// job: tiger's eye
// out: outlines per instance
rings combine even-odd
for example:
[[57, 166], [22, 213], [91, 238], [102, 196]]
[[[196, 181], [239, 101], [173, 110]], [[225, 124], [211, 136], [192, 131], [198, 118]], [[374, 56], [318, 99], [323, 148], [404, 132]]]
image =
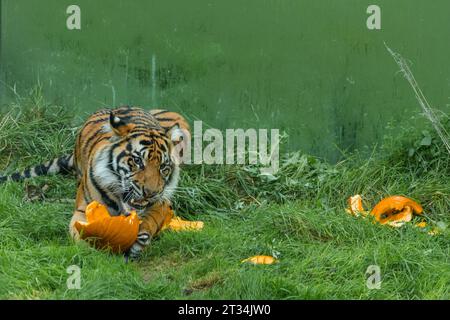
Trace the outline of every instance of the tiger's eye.
[[139, 157], [133, 157], [133, 160], [136, 165], [140, 167], [143, 165], [142, 159]]

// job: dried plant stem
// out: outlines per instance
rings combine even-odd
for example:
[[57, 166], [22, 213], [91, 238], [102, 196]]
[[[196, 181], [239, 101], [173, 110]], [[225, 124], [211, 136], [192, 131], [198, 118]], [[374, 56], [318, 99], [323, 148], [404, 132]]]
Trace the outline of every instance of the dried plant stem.
[[411, 86], [420, 105], [425, 115], [430, 121], [444, 144], [449, 154], [450, 154], [450, 136], [449, 134], [441, 123], [433, 110], [427, 100], [419, 86], [407, 62], [400, 54], [395, 52], [385, 44], [385, 47], [394, 59], [398, 66], [399, 66], [402, 73], [407, 80]]

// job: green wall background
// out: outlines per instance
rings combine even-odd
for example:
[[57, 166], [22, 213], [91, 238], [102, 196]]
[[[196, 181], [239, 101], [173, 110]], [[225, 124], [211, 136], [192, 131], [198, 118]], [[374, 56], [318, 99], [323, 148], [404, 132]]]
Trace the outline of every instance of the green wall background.
[[[211, 126], [221, 128], [280, 128], [289, 134], [288, 148], [299, 149], [336, 161], [339, 157], [339, 149], [359, 148], [380, 141], [389, 120], [398, 123], [406, 121], [420, 109], [407, 83], [397, 71], [397, 66], [384, 48], [384, 41], [411, 61], [414, 73], [431, 103], [444, 112], [450, 112], [450, 0], [391, 0], [379, 1], [349, 0], [222, 0], [218, 1], [154, 0], [95, 0], [1, 0], [1, 98], [3, 102], [12, 98], [11, 91], [5, 87], [15, 85], [19, 93], [24, 93], [38, 81], [42, 84], [47, 100], [89, 112], [104, 106], [131, 104], [151, 107], [162, 106], [184, 113], [191, 119], [201, 119]], [[69, 31], [66, 27], [66, 9], [71, 3], [81, 6], [82, 30]], [[382, 30], [372, 32], [366, 28], [367, 8], [371, 4], [380, 5], [382, 13]]]

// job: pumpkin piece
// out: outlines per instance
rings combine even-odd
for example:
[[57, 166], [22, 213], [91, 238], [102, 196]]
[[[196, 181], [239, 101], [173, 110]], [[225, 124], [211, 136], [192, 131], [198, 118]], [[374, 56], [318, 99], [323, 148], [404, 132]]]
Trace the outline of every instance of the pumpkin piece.
[[86, 214], [87, 222], [77, 221], [75, 222], [74, 226], [80, 234], [81, 238], [93, 244], [96, 248], [101, 249], [109, 247], [114, 252], [124, 252], [130, 248], [136, 240], [139, 229], [140, 220], [135, 211], [132, 211], [129, 216], [110, 216], [105, 206], [95, 201], [90, 203], [86, 209]]
[[273, 264], [277, 262], [278, 262], [278, 260], [271, 256], [263, 255], [258, 255], [256, 256], [250, 257], [241, 261], [241, 263], [263, 264]]
[[408, 198], [400, 196], [392, 196], [381, 200], [372, 210], [370, 214], [374, 216], [375, 220], [382, 224], [387, 224], [396, 227], [400, 226], [407, 222], [411, 221], [413, 213], [418, 214], [422, 214], [423, 210], [421, 206], [416, 202]]
[[86, 218], [88, 222], [92, 222], [96, 220], [100, 220], [102, 219], [109, 218], [110, 216], [109, 212], [107, 210], [106, 206], [103, 205], [96, 201], [93, 201], [87, 206], [85, 211], [86, 215]]
[[423, 228], [427, 227], [427, 225], [426, 221], [422, 221], [420, 222], [415, 224], [415, 226], [419, 228]]
[[[437, 235], [441, 232], [440, 231], [438, 227], [433, 227], [429, 230], [428, 230], [427, 234], [433, 236]], [[420, 222], [415, 224], [415, 228], [416, 227], [423, 229], [428, 228], [428, 223], [426, 221], [422, 221]]]
[[419, 222], [414, 225], [415, 227], [423, 229], [427, 228], [428, 230], [427, 234], [431, 235], [429, 236], [434, 236], [438, 234], [439, 234], [439, 229], [438, 227], [428, 228], [428, 223], [424, 220]]
[[349, 207], [346, 210], [348, 213], [358, 217], [358, 216], [362, 215], [366, 216], [367, 212], [364, 208], [362, 204], [362, 197], [359, 195], [355, 195], [350, 197], [349, 197], [347, 201]]
[[434, 236], [440, 234], [440, 230], [439, 229], [435, 227], [436, 228], [434, 228], [428, 232], [428, 235]]
[[164, 227], [171, 230], [176, 231], [198, 231], [203, 229], [204, 223], [201, 221], [188, 221], [184, 220], [179, 217], [175, 217], [170, 220], [170, 222]]

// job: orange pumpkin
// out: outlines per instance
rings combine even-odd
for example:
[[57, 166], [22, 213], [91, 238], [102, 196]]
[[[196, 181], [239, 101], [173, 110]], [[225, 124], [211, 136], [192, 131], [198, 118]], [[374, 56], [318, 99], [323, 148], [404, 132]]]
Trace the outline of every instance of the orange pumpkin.
[[392, 196], [382, 200], [372, 209], [371, 213], [377, 221], [381, 224], [387, 224], [396, 227], [400, 226], [407, 222], [411, 221], [414, 213], [417, 214], [422, 214], [423, 208], [416, 202], [408, 198], [401, 196]]
[[130, 248], [136, 240], [139, 229], [140, 220], [135, 211], [132, 211], [129, 216], [110, 216], [105, 206], [95, 201], [86, 206], [86, 216], [87, 222], [77, 221], [75, 222], [74, 226], [80, 234], [81, 238], [87, 240], [97, 248], [101, 249], [110, 247], [113, 252], [124, 252]]

